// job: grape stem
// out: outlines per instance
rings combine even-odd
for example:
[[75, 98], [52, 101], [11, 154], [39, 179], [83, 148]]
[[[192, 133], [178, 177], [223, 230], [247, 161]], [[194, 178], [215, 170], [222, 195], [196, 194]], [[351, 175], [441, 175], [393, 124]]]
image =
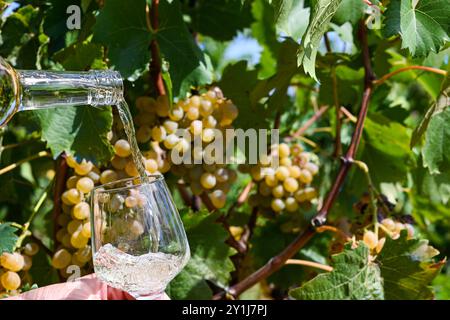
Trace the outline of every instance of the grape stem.
[[191, 207], [192, 209], [193, 203], [191, 200], [191, 197], [188, 191], [187, 192], [186, 184], [185, 186], [184, 182], [178, 182], [177, 185], [178, 190], [182, 199], [186, 206]]
[[249, 243], [253, 235], [254, 228], [256, 227], [256, 224], [258, 216], [258, 208], [254, 207], [251, 214], [248, 222], [245, 228], [245, 230], [239, 241], [238, 241], [245, 250], [242, 254], [244, 255], [248, 252], [249, 248]]
[[[52, 220], [56, 222], [59, 215], [60, 215], [62, 210], [61, 205], [61, 196], [64, 191], [66, 182], [66, 178], [68, 167], [65, 154], [62, 154], [59, 158], [55, 166], [56, 166], [55, 171], [56, 171], [54, 187], [53, 198], [54, 208], [53, 206]], [[54, 250], [57, 246], [56, 234], [58, 230], [58, 226], [57, 223], [54, 223], [53, 235], [54, 243]]]
[[345, 107], [341, 106], [340, 111], [341, 109], [341, 113], [347, 117], [351, 122], [355, 123], [357, 122], [357, 118], [348, 110]]
[[228, 217], [234, 210], [234, 209], [238, 208], [244, 204], [246, 202], [249, 195], [251, 191], [253, 186], [253, 182], [251, 180], [242, 191], [238, 197], [237, 201], [230, 206], [226, 215]]
[[303, 124], [303, 126], [294, 133], [291, 135], [290, 139], [295, 138], [296, 138], [303, 135], [305, 131], [309, 129], [315, 122], [321, 118], [321, 116], [330, 108], [327, 106], [322, 106], [314, 115]]
[[32, 234], [29, 230], [30, 225], [34, 218], [41, 208], [47, 198], [50, 189], [53, 183], [53, 179], [47, 187], [40, 197], [33, 209], [27, 221], [23, 224], [22, 229], [21, 235], [18, 238], [14, 247], [14, 251], [22, 246], [23, 241], [27, 236], [31, 236]]
[[374, 187], [367, 164], [363, 162], [358, 160], [354, 160], [353, 162], [363, 173], [365, 177], [367, 182], [370, 200], [370, 206], [372, 210], [371, 215], [372, 213], [372, 222], [374, 227], [374, 231], [378, 239], [378, 228], [379, 230], [378, 216], [377, 211], [378, 213], [377, 200], [375, 194]]
[[447, 75], [447, 71], [435, 68], [417, 65], [412, 65], [414, 66], [411, 66], [400, 68], [396, 70], [385, 75], [378, 79], [373, 81], [373, 84], [378, 86], [382, 84], [390, 78], [400, 73], [412, 70], [421, 70], [430, 72], [438, 74], [445, 76]]
[[9, 165], [1, 169], [0, 170], [0, 175], [2, 175], [8, 172], [13, 170], [18, 167], [22, 164], [39, 158], [46, 157], [50, 156], [50, 153], [46, 151], [42, 151], [38, 153], [18, 161], [15, 163]]
[[[225, 230], [229, 233], [229, 237], [226, 241], [226, 243], [235, 249], [240, 253], [244, 253], [246, 251], [246, 247], [236, 240], [231, 233], [229, 224], [226, 220], [225, 216], [221, 215], [217, 220], [218, 223], [221, 223]], [[213, 212], [217, 210], [216, 209], [212, 203], [208, 196], [205, 192], [203, 192], [200, 197], [203, 203], [209, 212]]]
[[336, 69], [333, 65], [331, 72], [332, 84], [333, 97], [333, 101], [335, 106], [336, 114], [336, 130], [335, 143], [334, 156], [338, 158], [339, 157], [340, 157], [342, 153], [341, 132], [341, 127], [342, 125], [340, 105], [339, 101], [338, 88], [336, 74]]
[[359, 28], [358, 33], [361, 44], [365, 72], [363, 98], [357, 122], [353, 134], [350, 145], [341, 164], [339, 171], [330, 190], [325, 199], [322, 206], [306, 229], [301, 233], [280, 253], [272, 258], [262, 267], [241, 281], [233, 285], [225, 290], [214, 295], [213, 299], [217, 300], [226, 297], [237, 297], [243, 292], [262, 280], [268, 277], [278, 270], [302, 248], [306, 245], [311, 238], [316, 234], [317, 228], [325, 224], [328, 213], [339, 193], [351, 166], [360, 142], [373, 88], [375, 76], [372, 70], [371, 61], [367, 39], [367, 29], [362, 19]]
[[322, 233], [326, 231], [334, 232], [335, 233], [347, 241], [350, 241], [351, 239], [352, 238], [343, 231], [333, 226], [328, 225], [324, 225], [316, 228], [316, 232], [318, 233]]
[[286, 265], [299, 265], [306, 266], [323, 270], [329, 272], [333, 271], [333, 269], [331, 266], [325, 265], [318, 263], [310, 261], [305, 260], [293, 259], [288, 259], [285, 264]]

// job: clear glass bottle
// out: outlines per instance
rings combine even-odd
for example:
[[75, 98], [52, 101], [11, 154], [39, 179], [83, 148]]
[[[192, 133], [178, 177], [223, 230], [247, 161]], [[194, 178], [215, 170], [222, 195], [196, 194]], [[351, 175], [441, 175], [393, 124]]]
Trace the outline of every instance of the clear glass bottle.
[[95, 70], [83, 72], [57, 71], [23, 70], [16, 70], [2, 58], [0, 56], [0, 128], [7, 124], [16, 112], [20, 111], [69, 106], [91, 105], [95, 107], [119, 104], [123, 99], [123, 83], [122, 78], [119, 72], [108, 70]]

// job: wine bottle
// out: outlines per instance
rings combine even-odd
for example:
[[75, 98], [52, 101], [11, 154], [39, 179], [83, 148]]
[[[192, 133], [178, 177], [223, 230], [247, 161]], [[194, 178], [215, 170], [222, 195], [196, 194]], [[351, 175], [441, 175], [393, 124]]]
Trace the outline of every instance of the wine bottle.
[[28, 110], [44, 109], [57, 107], [89, 105], [94, 107], [110, 105], [115, 105], [123, 100], [123, 83], [122, 78], [119, 72], [110, 70], [94, 70], [81, 72], [61, 71], [21, 70], [16, 70], [2, 58], [0, 56], [0, 128], [7, 124], [16, 112]]

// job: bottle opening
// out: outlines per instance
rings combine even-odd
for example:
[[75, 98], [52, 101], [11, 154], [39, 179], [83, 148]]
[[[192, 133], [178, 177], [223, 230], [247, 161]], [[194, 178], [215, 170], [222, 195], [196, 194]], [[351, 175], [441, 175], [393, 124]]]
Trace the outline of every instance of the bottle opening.
[[94, 78], [95, 83], [96, 83], [92, 89], [92, 97], [91, 106], [97, 106], [116, 105], [123, 101], [123, 80], [119, 72], [110, 70], [103, 71], [99, 70], [91, 71]]

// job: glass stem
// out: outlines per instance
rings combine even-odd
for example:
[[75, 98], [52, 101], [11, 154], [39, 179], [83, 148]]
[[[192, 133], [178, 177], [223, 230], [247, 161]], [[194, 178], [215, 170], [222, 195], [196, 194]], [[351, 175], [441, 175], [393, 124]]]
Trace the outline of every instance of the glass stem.
[[84, 105], [99, 106], [114, 105], [119, 103], [123, 98], [123, 84], [122, 79], [119, 73], [115, 71], [105, 70], [96, 70], [84, 72], [44, 71], [18, 70], [18, 74], [20, 85], [20, 106], [18, 111], [40, 109], [64, 106], [77, 106]]

